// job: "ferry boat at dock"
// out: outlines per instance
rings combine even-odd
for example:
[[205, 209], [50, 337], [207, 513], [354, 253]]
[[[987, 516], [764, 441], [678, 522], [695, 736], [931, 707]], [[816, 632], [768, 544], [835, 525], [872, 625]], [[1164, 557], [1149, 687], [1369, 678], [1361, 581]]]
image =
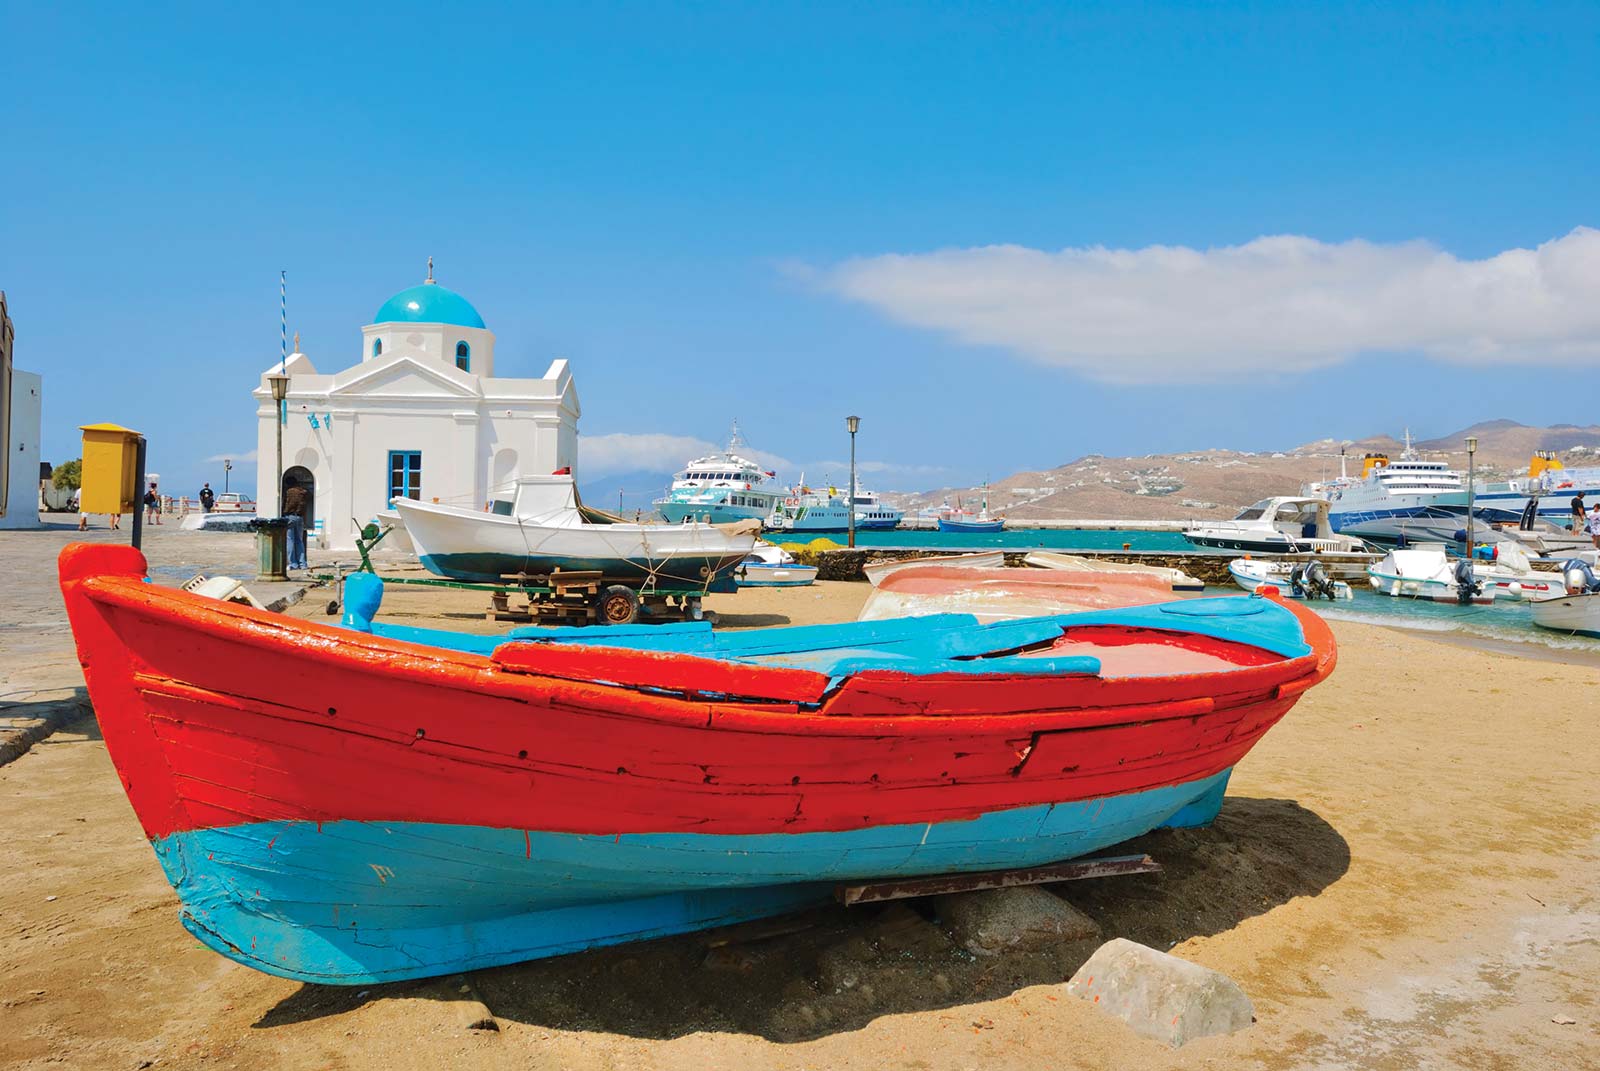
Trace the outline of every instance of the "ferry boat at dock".
[[762, 469], [758, 463], [744, 455], [748, 449], [735, 420], [726, 449], [721, 453], [691, 460], [675, 477], [667, 495], [653, 502], [655, 509], [669, 523], [699, 522], [710, 523], [729, 523], [742, 520], [766, 521], [785, 496], [774, 472]]
[[853, 497], [857, 530], [890, 530], [898, 527], [904, 517], [904, 511], [882, 501], [878, 493], [862, 490], [858, 488]]

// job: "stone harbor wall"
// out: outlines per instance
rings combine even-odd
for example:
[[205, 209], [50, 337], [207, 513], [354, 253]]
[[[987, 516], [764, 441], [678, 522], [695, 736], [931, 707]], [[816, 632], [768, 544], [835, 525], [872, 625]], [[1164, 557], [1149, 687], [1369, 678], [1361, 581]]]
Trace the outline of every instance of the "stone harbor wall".
[[[1227, 563], [1241, 556], [1236, 552], [1213, 554], [1185, 552], [1085, 551], [1075, 552], [1078, 556], [1122, 563], [1175, 568], [1209, 585], [1233, 586]], [[818, 567], [818, 578], [824, 580], [865, 581], [864, 566], [873, 562], [889, 560], [908, 560], [947, 555], [955, 552], [944, 548], [924, 550], [891, 550], [858, 547], [795, 552], [796, 558]], [[1365, 568], [1369, 562], [1378, 560], [1378, 555], [1342, 555], [1337, 563], [1324, 556], [1318, 558], [1329, 567], [1330, 575], [1354, 583], [1366, 583]], [[1027, 550], [1005, 551], [1005, 564], [1009, 567], [1024, 567]]]

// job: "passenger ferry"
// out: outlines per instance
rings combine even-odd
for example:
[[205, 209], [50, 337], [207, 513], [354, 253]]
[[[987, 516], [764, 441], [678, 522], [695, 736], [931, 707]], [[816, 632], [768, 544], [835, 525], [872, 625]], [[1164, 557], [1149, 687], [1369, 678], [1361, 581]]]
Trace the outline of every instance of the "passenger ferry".
[[858, 489], [853, 497], [855, 508], [855, 521], [857, 530], [884, 530], [897, 528], [904, 516], [904, 511], [883, 502], [877, 493]]
[[852, 509], [848, 495], [842, 495], [832, 486], [822, 492], [814, 491], [805, 485], [803, 475], [801, 483], [778, 501], [765, 521], [767, 529], [784, 532], [842, 532], [849, 529]]
[[1467, 508], [1465, 479], [1445, 462], [1428, 460], [1416, 456], [1407, 430], [1404, 451], [1396, 462], [1383, 454], [1365, 455], [1361, 479], [1329, 495], [1329, 521], [1336, 532], [1391, 545], [1422, 540], [1454, 542], [1456, 530], [1465, 527]]
[[723, 523], [752, 519], [766, 522], [785, 495], [774, 472], [762, 469], [759, 464], [744, 455], [749, 448], [742, 438], [735, 420], [726, 450], [721, 453], [692, 460], [676, 475], [667, 495], [654, 501], [653, 506], [670, 524], [691, 521]]

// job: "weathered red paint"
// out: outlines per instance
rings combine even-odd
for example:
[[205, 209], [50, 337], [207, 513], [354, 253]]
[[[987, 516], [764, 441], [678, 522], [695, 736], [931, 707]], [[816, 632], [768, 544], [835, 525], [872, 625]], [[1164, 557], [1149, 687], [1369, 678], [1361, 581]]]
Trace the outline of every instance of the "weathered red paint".
[[[129, 548], [74, 545], [60, 557], [62, 585], [91, 696], [112, 758], [148, 836], [262, 820], [407, 820], [581, 833], [818, 831], [971, 817], [1005, 807], [1100, 797], [1194, 780], [1230, 768], [1336, 661], [1332, 635], [1317, 616], [1294, 606], [1314, 654], [1289, 660], [1219, 641], [1186, 643], [1187, 652], [1236, 668], [1158, 677], [914, 677], [882, 671], [858, 674], [812, 709], [817, 673], [708, 663], [704, 659], [558, 646], [505, 649], [492, 659], [397, 642], [232, 605], [141, 582], [144, 558]], [[648, 678], [684, 695], [646, 693], [622, 685]], [[1123, 638], [1099, 634], [1080, 641], [1112, 647]], [[751, 699], [707, 699], [704, 691]]]

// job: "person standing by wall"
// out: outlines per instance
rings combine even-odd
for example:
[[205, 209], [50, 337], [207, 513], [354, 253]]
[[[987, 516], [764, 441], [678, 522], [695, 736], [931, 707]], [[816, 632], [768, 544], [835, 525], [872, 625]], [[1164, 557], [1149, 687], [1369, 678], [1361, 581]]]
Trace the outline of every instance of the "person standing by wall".
[[203, 513], [210, 513], [214, 504], [215, 496], [207, 481], [198, 494]]
[[149, 483], [149, 488], [143, 499], [143, 503], [147, 511], [146, 524], [160, 524], [161, 501], [156, 482]]
[[306, 529], [309, 522], [307, 515], [308, 497], [304, 488], [294, 478], [286, 480], [286, 488], [283, 493], [283, 515], [288, 521], [287, 544], [287, 569], [308, 569], [307, 556]]

